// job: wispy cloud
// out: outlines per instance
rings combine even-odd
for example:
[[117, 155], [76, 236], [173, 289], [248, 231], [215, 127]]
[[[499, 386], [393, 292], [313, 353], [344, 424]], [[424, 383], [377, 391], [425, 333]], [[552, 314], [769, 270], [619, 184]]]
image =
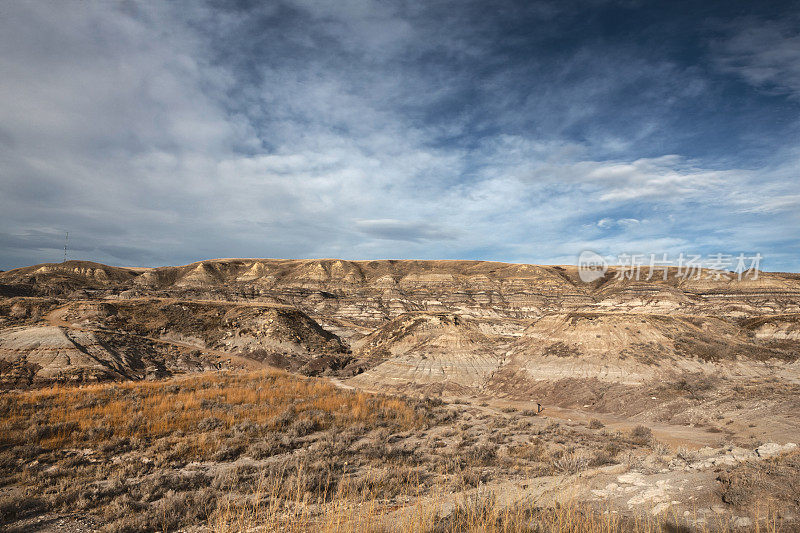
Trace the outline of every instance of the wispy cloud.
[[718, 65], [722, 70], [739, 75], [749, 84], [774, 94], [786, 94], [795, 99], [800, 99], [800, 15], [796, 11], [785, 14], [788, 16], [776, 21], [766, 21], [747, 19], [731, 25], [728, 37], [715, 43], [713, 47]]
[[367, 235], [376, 237], [382, 239], [402, 241], [439, 240], [450, 240], [454, 238], [454, 230], [440, 227], [434, 224], [417, 221], [411, 221], [391, 219], [379, 219], [377, 220], [356, 220], [355, 225], [357, 229]]
[[[208, 257], [233, 256], [378, 258], [383, 257], [469, 258], [562, 263], [587, 247], [607, 254], [681, 248], [762, 251], [780, 268], [800, 268], [787, 244], [798, 232], [777, 222], [798, 219], [792, 146], [750, 158], [734, 148], [729, 114], [705, 115], [723, 100], [706, 68], [677, 54], [656, 54], [624, 32], [617, 39], [578, 24], [607, 9], [643, 9], [597, 3], [579, 12], [562, 3], [508, 4], [506, 9], [486, 11], [480, 2], [408, 5], [379, 2], [310, 2], [297, 0], [242, 9], [199, 3], [13, 3], [2, 7], [0, 33], [0, 268], [61, 259], [62, 233], [69, 229], [76, 256], [128, 265], [183, 263]], [[768, 23], [752, 34], [743, 29], [714, 44], [713, 65], [740, 81], [794, 98], [792, 35]], [[752, 100], [753, 114], [774, 104]], [[768, 132], [784, 137], [786, 128]]]

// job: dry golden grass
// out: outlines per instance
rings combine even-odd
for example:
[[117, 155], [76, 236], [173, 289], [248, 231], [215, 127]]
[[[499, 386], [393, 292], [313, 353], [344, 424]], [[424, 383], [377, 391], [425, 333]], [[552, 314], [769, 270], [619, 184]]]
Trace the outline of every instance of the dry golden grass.
[[[244, 423], [257, 424], [267, 430], [280, 430], [291, 423], [304, 420], [317, 429], [363, 424], [367, 426], [386, 424], [398, 429], [409, 429], [423, 425], [423, 417], [401, 399], [343, 390], [321, 380], [300, 377], [275, 370], [248, 373], [210, 373], [163, 382], [133, 382], [72, 387], [56, 385], [48, 388], [7, 394], [3, 400], [0, 428], [6, 442], [26, 440], [23, 431], [32, 421], [51, 429], [43, 432], [37, 444], [47, 449], [95, 444], [107, 438], [105, 431], [112, 430], [115, 438], [155, 439], [179, 433], [187, 434], [196, 432], [205, 422], [225, 431]], [[195, 452], [202, 456], [214, 451], [203, 439], [204, 434], [195, 443]]]
[[[424, 427], [430, 423], [431, 410], [424, 403], [337, 388], [328, 382], [273, 370], [248, 373], [210, 373], [158, 382], [133, 382], [72, 387], [60, 386], [0, 395], [0, 487], [5, 489], [0, 498], [0, 523], [45, 512], [85, 512], [101, 518], [108, 531], [170, 530], [202, 523], [228, 499], [250, 499], [258, 476], [280, 482], [272, 505], [285, 507], [300, 492], [307, 501], [324, 502], [330, 499], [354, 453], [347, 448], [356, 441], [378, 433], [387, 435]], [[200, 470], [182, 470], [193, 461], [203, 461]], [[390, 480], [384, 476], [380, 490], [387, 494]], [[245, 456], [244, 463], [234, 464], [237, 458]], [[414, 467], [397, 465], [409, 472]]]

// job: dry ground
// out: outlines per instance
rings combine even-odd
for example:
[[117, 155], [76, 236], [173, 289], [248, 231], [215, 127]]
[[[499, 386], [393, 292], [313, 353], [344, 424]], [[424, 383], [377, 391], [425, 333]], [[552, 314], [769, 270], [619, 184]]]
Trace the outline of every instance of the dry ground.
[[[320, 378], [303, 378], [276, 370], [245, 373], [209, 373], [157, 382], [133, 382], [72, 387], [58, 386], [4, 394], [0, 399], [0, 463], [3, 485], [0, 489], [0, 519], [8, 531], [167, 531], [171, 530], [416, 531], [631, 531], [750, 529], [792, 531], [797, 505], [798, 455], [789, 453], [762, 460], [752, 450], [711, 448], [695, 451], [663, 445], [645, 425], [616, 430], [598, 419], [574, 420], [476, 401], [391, 397], [344, 389]], [[765, 491], [777, 500], [768, 508], [763, 505]], [[695, 485], [681, 489], [687, 480]]]

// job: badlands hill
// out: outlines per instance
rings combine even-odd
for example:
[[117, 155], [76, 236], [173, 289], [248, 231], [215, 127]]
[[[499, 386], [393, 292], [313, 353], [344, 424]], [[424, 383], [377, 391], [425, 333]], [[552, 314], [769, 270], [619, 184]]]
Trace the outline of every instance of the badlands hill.
[[[761, 273], [758, 279], [718, 279], [704, 272], [698, 279], [685, 279], [671, 269], [665, 281], [659, 273], [650, 280], [628, 279], [612, 267], [605, 276], [589, 284], [580, 281], [577, 268], [474, 261], [372, 261], [225, 259], [164, 268], [122, 268], [82, 261], [36, 265], [0, 273], [0, 383], [9, 388], [48, 382], [154, 378], [180, 373], [213, 369], [270, 365], [310, 374], [328, 374], [356, 386], [430, 394], [488, 395], [512, 398], [548, 398], [563, 404], [622, 395], [626, 387], [648, 383], [676, 383], [688, 379], [778, 379], [797, 384], [800, 375], [800, 274]], [[581, 392], [580, 400], [552, 387], [559, 382]]]

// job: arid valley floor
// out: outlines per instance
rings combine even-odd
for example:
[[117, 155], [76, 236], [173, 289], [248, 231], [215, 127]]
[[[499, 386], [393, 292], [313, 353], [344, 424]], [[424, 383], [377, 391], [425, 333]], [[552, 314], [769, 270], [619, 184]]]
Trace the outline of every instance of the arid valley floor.
[[799, 531], [800, 520], [800, 274], [762, 273], [755, 279], [678, 278], [626, 279], [613, 268], [593, 283], [581, 282], [576, 268], [469, 261], [374, 261], [223, 259], [172, 267], [132, 269], [75, 261], [0, 271], [0, 524], [9, 531]]

